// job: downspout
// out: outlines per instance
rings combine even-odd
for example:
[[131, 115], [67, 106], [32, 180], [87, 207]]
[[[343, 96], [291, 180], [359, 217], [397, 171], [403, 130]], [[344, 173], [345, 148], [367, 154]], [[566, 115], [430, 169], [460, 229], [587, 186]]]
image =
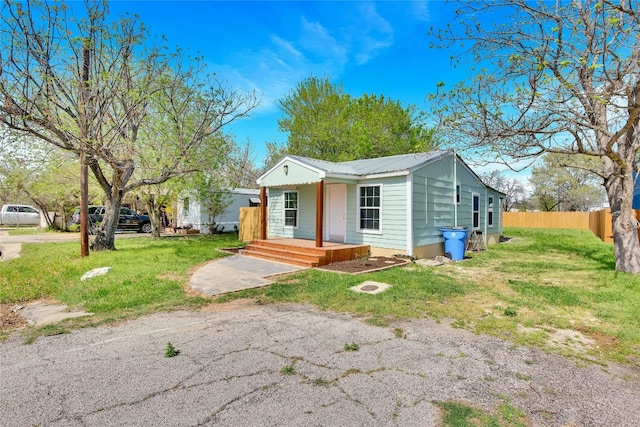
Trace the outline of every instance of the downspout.
[[454, 212], [454, 226], [457, 227], [458, 223], [458, 219], [457, 196], [457, 168], [456, 153], [454, 149], [453, 152], [453, 190]]
[[406, 230], [407, 238], [407, 254], [409, 257], [413, 257], [413, 249], [414, 245], [413, 238], [413, 208], [414, 210], [413, 201], [413, 173], [408, 173], [406, 181], [406, 189], [407, 193], [406, 195], [407, 199], [406, 203], [407, 209], [407, 232]]

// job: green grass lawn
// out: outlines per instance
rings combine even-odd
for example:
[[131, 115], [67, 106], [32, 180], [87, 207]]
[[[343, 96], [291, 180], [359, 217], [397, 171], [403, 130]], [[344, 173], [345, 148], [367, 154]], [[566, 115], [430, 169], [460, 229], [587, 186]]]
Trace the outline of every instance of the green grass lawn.
[[[80, 258], [79, 242], [67, 242], [23, 244], [20, 258], [0, 263], [0, 303], [22, 303], [37, 299], [49, 299], [59, 301], [71, 307], [81, 308], [97, 315], [85, 318], [76, 323], [91, 324], [130, 317], [157, 311], [197, 306], [208, 304], [210, 300], [186, 293], [184, 287], [194, 267], [227, 254], [217, 249], [242, 245], [235, 234], [226, 234], [211, 236], [170, 237], [157, 239], [146, 237], [118, 239], [116, 243], [117, 251], [91, 252], [90, 257]], [[112, 267], [109, 274], [84, 281], [79, 280], [85, 272], [98, 267]]]
[[[351, 276], [316, 270], [306, 271], [285, 277], [271, 287], [222, 296], [218, 301], [249, 297], [261, 303], [274, 302], [307, 302], [323, 308], [363, 315], [369, 323], [382, 326], [392, 325], [395, 319], [426, 317], [455, 319], [456, 326], [510, 340], [517, 344], [541, 346], [546, 349], [591, 360], [607, 359], [623, 362], [640, 356], [640, 276], [615, 272], [613, 245], [603, 243], [589, 231], [561, 230], [507, 229], [504, 234], [513, 238], [510, 242], [490, 246], [489, 250], [471, 254], [471, 259], [436, 267], [425, 268], [413, 266], [356, 276]], [[390, 289], [377, 295], [357, 294], [348, 289], [366, 280], [372, 280], [392, 284]]]
[[[629, 361], [640, 356], [640, 276], [615, 272], [613, 247], [600, 241], [590, 231], [506, 229], [504, 234], [514, 238], [509, 242], [490, 246], [489, 250], [472, 254], [470, 259], [441, 266], [425, 268], [415, 265], [355, 276], [316, 270], [309, 270], [282, 277], [272, 286], [217, 297], [216, 304], [240, 298], [252, 298], [259, 304], [274, 302], [306, 302], [326, 309], [356, 314], [374, 325], [398, 329], [393, 322], [399, 319], [429, 317], [437, 319], [452, 318], [456, 326], [510, 340], [517, 345], [533, 345], [590, 360]], [[208, 299], [191, 295], [184, 290], [194, 267], [225, 254], [216, 249], [241, 245], [232, 235], [153, 239], [145, 237], [117, 240], [118, 251], [93, 253], [87, 258], [79, 258], [78, 242], [23, 245], [22, 258], [0, 263], [0, 303], [22, 303], [30, 300], [48, 298], [96, 313], [94, 317], [67, 321], [71, 325], [84, 325], [136, 316], [161, 310], [196, 307], [211, 303]], [[383, 282], [393, 285], [387, 291], [375, 295], [356, 293], [348, 289], [366, 280]], [[82, 282], [78, 279], [89, 269], [104, 266], [113, 267], [108, 275]]]

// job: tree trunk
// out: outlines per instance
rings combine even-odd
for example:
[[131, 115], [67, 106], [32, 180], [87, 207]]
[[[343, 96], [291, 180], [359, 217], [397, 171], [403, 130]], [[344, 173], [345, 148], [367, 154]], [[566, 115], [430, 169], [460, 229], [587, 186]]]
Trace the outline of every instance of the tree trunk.
[[611, 207], [612, 219], [612, 226], [614, 246], [616, 262], [616, 270], [631, 273], [640, 273], [640, 245], [638, 237], [638, 222], [635, 217], [632, 207], [634, 184], [632, 169], [628, 168], [627, 170], [611, 174], [605, 179], [605, 186]]
[[151, 236], [159, 238], [162, 227], [161, 223], [162, 213], [162, 207], [159, 203], [155, 203], [155, 200], [151, 200], [144, 198], [147, 208], [150, 219], [152, 230]]
[[97, 227], [96, 237], [91, 248], [96, 251], [103, 250], [116, 250], [115, 243], [115, 234], [118, 225], [122, 200], [122, 194], [115, 191], [116, 195], [110, 199], [107, 199], [105, 206], [105, 214], [103, 217], [100, 227]]

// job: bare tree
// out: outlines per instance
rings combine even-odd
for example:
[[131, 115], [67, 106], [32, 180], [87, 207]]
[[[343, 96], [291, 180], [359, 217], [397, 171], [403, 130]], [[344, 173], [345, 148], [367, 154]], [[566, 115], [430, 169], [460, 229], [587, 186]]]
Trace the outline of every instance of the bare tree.
[[606, 190], [612, 212], [616, 270], [640, 274], [640, 248], [637, 232], [638, 224], [631, 206], [634, 186], [633, 174], [640, 146], [639, 128], [640, 110], [640, 13], [635, 3], [628, 0], [595, 2], [531, 2], [524, 0], [461, 2], [458, 24], [433, 34], [441, 47], [463, 47], [453, 58], [457, 65], [464, 56], [479, 67], [470, 69], [469, 80], [445, 91], [441, 84], [431, 99], [442, 120], [443, 136], [452, 142], [462, 141], [467, 149], [475, 150], [485, 158], [507, 159], [507, 165], [515, 159], [534, 159], [545, 153], [580, 154], [599, 159], [599, 165], [589, 171], [599, 176]]
[[[529, 182], [532, 188], [532, 201], [536, 203], [538, 208], [545, 211], [587, 211], [591, 208], [601, 204], [604, 196], [604, 189], [598, 184], [599, 177], [588, 171], [596, 167], [600, 160], [589, 157], [574, 155], [570, 159], [565, 155], [547, 153], [543, 158], [543, 162], [533, 167]], [[573, 164], [580, 164], [581, 168], [569, 167], [565, 166], [569, 160]]]
[[[204, 64], [201, 58], [185, 58], [180, 51], [170, 52], [147, 41], [147, 32], [136, 17], [126, 16], [118, 20], [108, 20], [107, 1], [86, 1], [82, 9], [78, 3], [73, 4], [73, 17], [64, 3], [34, 0], [16, 1], [5, 0], [2, 13], [0, 71], [0, 122], [11, 128], [34, 136], [55, 146], [75, 153], [86, 162], [104, 192], [107, 210], [93, 249], [115, 249], [114, 238], [123, 194], [142, 186], [158, 184], [193, 170], [190, 160], [204, 140], [235, 119], [245, 116], [259, 103], [254, 93], [244, 94], [230, 89], [216, 77], [204, 75]], [[142, 156], [148, 158], [154, 150], [163, 154], [155, 167], [133, 177]]]
[[516, 178], [509, 178], [504, 175], [498, 170], [495, 170], [489, 173], [480, 174], [480, 177], [483, 183], [505, 194], [503, 201], [503, 210], [508, 212], [518, 205], [523, 203], [526, 197], [524, 185]]
[[256, 188], [257, 184], [257, 180], [261, 174], [260, 170], [256, 166], [255, 156], [251, 145], [248, 140], [243, 146], [235, 145], [229, 155], [228, 162], [228, 180], [237, 187], [242, 188]]

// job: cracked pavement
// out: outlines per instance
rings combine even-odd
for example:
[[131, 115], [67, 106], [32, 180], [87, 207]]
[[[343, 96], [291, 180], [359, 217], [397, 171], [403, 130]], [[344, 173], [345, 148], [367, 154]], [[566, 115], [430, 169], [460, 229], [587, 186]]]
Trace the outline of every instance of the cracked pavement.
[[[4, 426], [46, 425], [51, 426], [229, 426], [248, 425], [309, 426], [318, 425], [367, 426], [375, 425], [428, 426], [438, 425], [438, 402], [454, 400], [493, 412], [504, 402], [523, 410], [531, 426], [640, 426], [640, 375], [635, 367], [589, 365], [578, 367], [575, 362], [531, 348], [515, 346], [495, 338], [478, 335], [427, 319], [400, 322], [386, 328], [367, 325], [360, 319], [303, 305], [255, 305], [246, 301], [225, 306], [212, 305], [210, 310], [155, 314], [117, 325], [83, 329], [67, 334], [38, 338], [34, 344], [23, 345], [23, 337], [16, 333], [0, 345], [0, 418]], [[163, 353], [169, 341], [181, 352], [176, 357], [166, 358]], [[358, 343], [358, 351], [345, 351], [345, 343]]]

